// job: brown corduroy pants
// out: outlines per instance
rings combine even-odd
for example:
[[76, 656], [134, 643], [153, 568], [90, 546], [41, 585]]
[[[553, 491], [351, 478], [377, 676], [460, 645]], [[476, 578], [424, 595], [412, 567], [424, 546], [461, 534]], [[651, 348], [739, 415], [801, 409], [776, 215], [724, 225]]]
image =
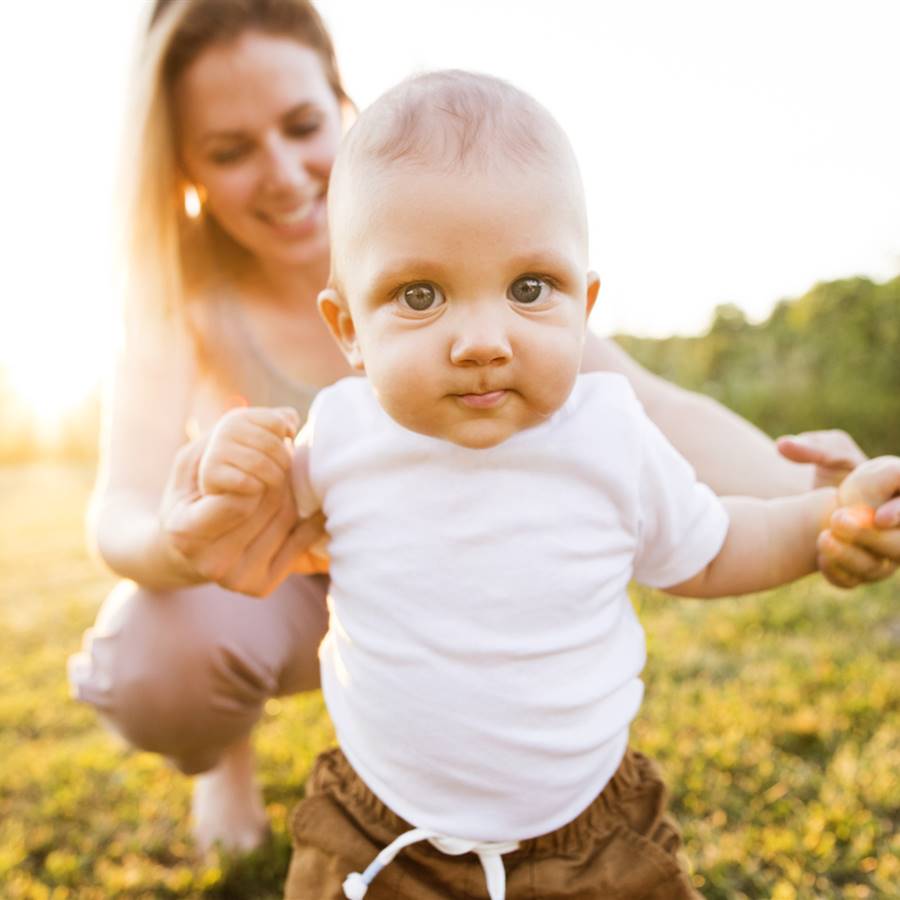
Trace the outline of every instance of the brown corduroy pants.
[[[502, 856], [506, 871], [508, 900], [695, 900], [700, 897], [677, 859], [681, 843], [680, 831], [666, 812], [667, 792], [654, 762], [630, 748], [613, 778], [592, 804], [573, 821], [549, 834], [520, 842], [518, 850]], [[383, 805], [357, 776], [338, 748], [320, 755], [308, 782], [306, 798], [296, 806], [291, 822], [294, 850], [285, 890], [286, 900], [343, 900], [342, 882], [352, 871], [362, 872], [380, 851], [402, 833], [413, 828]], [[448, 856], [424, 841], [406, 848], [373, 879], [365, 900], [485, 900], [488, 896], [483, 869], [476, 855]]]

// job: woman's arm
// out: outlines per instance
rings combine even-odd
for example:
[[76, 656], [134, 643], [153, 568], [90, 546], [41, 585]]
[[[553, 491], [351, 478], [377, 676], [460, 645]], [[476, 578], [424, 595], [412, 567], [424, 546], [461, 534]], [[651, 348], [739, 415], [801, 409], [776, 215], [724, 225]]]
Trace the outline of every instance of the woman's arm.
[[647, 371], [610, 339], [602, 339], [589, 332], [585, 347], [583, 371], [615, 371], [627, 377], [648, 415], [678, 450], [693, 466], [699, 479], [721, 495], [740, 495], [767, 498], [795, 494], [811, 489], [814, 478], [811, 466], [789, 462], [780, 455], [773, 441], [757, 428], [709, 397], [685, 390]]
[[323, 563], [304, 551], [323, 537], [322, 516], [299, 521], [288, 474], [256, 496], [204, 496], [199, 489], [198, 472], [207, 436], [187, 442], [186, 425], [191, 410], [197, 368], [192, 341], [185, 331], [168, 324], [145, 323], [119, 361], [108, 399], [101, 449], [100, 473], [89, 522], [98, 554], [114, 572], [157, 590], [210, 581], [232, 590], [264, 597], [293, 571], [320, 571]]
[[202, 580], [180, 555], [160, 526], [160, 504], [179, 448], [187, 442], [186, 427], [195, 375], [194, 355], [186, 332], [167, 323], [157, 322], [133, 330], [120, 354], [105, 399], [99, 471], [89, 516], [89, 531], [98, 555], [117, 574], [154, 588], [174, 587]]

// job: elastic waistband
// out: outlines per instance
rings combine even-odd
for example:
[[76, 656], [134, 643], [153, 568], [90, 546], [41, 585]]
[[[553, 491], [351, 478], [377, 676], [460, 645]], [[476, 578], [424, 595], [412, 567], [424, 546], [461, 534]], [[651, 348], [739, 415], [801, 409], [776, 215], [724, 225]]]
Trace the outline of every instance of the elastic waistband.
[[[585, 810], [569, 823], [550, 833], [519, 841], [518, 853], [527, 852], [539, 855], [554, 855], [583, 844], [589, 834], [603, 833], [622, 822], [618, 812], [629, 798], [644, 789], [650, 775], [654, 775], [659, 784], [659, 774], [653, 761], [637, 751], [627, 748], [622, 760], [612, 778]], [[395, 837], [413, 829], [413, 825], [398, 816], [375, 796], [359, 777], [339, 748], [333, 748], [320, 756], [314, 768], [307, 786], [307, 796], [311, 797], [317, 794], [331, 794], [345, 807], [358, 811], [363, 818], [389, 832]]]

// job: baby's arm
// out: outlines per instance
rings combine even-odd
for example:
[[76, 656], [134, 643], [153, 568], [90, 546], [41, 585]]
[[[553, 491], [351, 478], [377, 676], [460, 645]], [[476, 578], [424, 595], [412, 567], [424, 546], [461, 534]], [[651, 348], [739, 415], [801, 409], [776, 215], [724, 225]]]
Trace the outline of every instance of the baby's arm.
[[900, 490], [900, 457], [884, 457], [866, 462], [851, 473], [839, 489], [825, 488], [799, 496], [766, 500], [747, 498], [723, 498], [731, 522], [725, 541], [718, 555], [699, 574], [665, 589], [680, 596], [715, 597], [746, 593], [773, 588], [814, 572], [817, 567], [817, 538], [837, 508], [865, 506], [878, 507]]

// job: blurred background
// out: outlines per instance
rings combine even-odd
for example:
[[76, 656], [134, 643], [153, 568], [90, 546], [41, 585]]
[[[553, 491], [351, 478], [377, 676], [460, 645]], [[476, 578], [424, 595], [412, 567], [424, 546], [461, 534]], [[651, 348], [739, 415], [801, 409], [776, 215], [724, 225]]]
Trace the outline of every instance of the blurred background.
[[[582, 166], [592, 233], [591, 256], [604, 284], [592, 327], [621, 341], [641, 362], [679, 383], [713, 394], [772, 434], [843, 426], [870, 452], [900, 452], [900, 52], [900, 4], [894, 0], [678, 0], [517, 0], [318, 0], [334, 36], [347, 87], [361, 107], [411, 71], [452, 65], [506, 77], [541, 99], [569, 132]], [[290, 852], [288, 817], [315, 755], [334, 740], [319, 694], [268, 701], [255, 741], [272, 840], [248, 858], [197, 857], [188, 826], [190, 784], [155, 755], [130, 752], [105, 733], [92, 709], [69, 700], [64, 666], [115, 580], [86, 553], [83, 520], [94, 473], [101, 385], [118, 341], [123, 276], [118, 251], [119, 147], [130, 59], [151, 0], [29, 0], [0, 7], [0, 141], [2, 269], [0, 296], [0, 897], [21, 900], [199, 897], [232, 900], [280, 898]], [[867, 900], [900, 897], [900, 613], [897, 578], [846, 594], [812, 577], [776, 592], [710, 604], [681, 602], [636, 589], [633, 598], [648, 635], [647, 702], [632, 731], [636, 746], [662, 762], [696, 885], [708, 900]]]

